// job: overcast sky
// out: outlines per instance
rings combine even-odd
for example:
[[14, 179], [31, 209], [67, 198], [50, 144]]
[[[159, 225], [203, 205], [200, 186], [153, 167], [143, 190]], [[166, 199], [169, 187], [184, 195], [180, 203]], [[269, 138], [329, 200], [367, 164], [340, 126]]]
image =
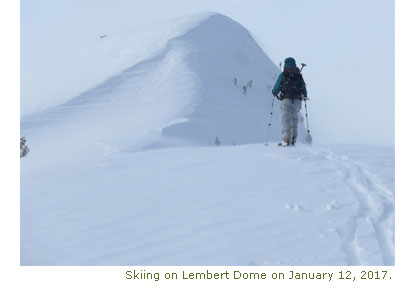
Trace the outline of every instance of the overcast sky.
[[21, 63], [22, 89], [24, 75], [67, 55], [78, 47], [97, 39], [99, 35], [128, 30], [138, 25], [200, 11], [215, 11], [227, 15], [240, 23], [252, 32], [264, 50], [276, 64], [288, 56], [294, 56], [298, 63], [305, 62], [308, 66], [303, 70], [311, 101], [309, 105], [311, 129], [314, 139], [319, 142], [338, 142], [379, 144], [394, 145], [395, 130], [394, 123], [394, 1], [291, 1], [227, 1], [223, 0], [203, 1], [91, 1], [63, 1], [57, 0], [47, 1], [21, 0]]

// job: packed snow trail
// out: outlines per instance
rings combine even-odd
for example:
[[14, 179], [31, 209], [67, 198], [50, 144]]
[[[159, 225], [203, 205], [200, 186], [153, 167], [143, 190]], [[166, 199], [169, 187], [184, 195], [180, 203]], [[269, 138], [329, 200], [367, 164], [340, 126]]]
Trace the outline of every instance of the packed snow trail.
[[376, 239], [381, 251], [382, 260], [385, 265], [395, 265], [394, 225], [395, 221], [394, 208], [394, 196], [392, 192], [384, 186], [378, 178], [370, 173], [366, 164], [352, 160], [343, 155], [336, 155], [329, 150], [319, 149], [317, 151], [329, 160], [337, 164], [343, 175], [344, 179], [350, 190], [350, 192], [358, 202], [359, 209], [356, 215], [351, 217], [346, 226], [337, 229], [342, 242], [343, 248], [347, 257], [347, 262], [351, 265], [362, 265], [367, 263], [360, 254], [363, 248], [358, 242], [356, 235], [357, 229], [360, 223], [364, 220], [371, 224], [374, 230]]
[[272, 142], [269, 148], [263, 144], [220, 147], [185, 147], [137, 152], [109, 153], [98, 158], [62, 164], [61, 168], [44, 167], [33, 171], [23, 170], [29, 159], [22, 163], [21, 196], [21, 260], [23, 265], [343, 265], [390, 265], [393, 261], [393, 206], [392, 193], [381, 187], [381, 182], [363, 170], [359, 172], [352, 160], [334, 156], [328, 151], [312, 147], [278, 148]]

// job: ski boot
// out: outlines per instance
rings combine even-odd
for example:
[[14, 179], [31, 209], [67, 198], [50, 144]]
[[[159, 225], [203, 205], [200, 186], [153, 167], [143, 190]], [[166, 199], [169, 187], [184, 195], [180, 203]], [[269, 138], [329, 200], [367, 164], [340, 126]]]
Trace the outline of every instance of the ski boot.
[[295, 146], [296, 140], [297, 139], [293, 136], [289, 144], [291, 146]]
[[290, 142], [288, 141], [284, 141], [280, 143], [279, 142], [278, 146], [282, 146], [283, 147], [291, 145], [290, 144]]

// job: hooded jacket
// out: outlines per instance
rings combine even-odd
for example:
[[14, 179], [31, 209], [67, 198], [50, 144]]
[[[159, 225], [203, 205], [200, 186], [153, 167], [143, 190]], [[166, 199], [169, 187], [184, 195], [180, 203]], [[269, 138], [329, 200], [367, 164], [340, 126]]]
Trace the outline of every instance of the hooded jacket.
[[[281, 89], [283, 80], [283, 71], [278, 77], [275, 85], [272, 91], [272, 92], [274, 95], [278, 95]], [[296, 67], [296, 63], [294, 58], [290, 57], [289, 57], [285, 59], [284, 64], [284, 69], [287, 67], [292, 66]], [[307, 91], [306, 86], [304, 83], [302, 90], [303, 95], [307, 97]]]

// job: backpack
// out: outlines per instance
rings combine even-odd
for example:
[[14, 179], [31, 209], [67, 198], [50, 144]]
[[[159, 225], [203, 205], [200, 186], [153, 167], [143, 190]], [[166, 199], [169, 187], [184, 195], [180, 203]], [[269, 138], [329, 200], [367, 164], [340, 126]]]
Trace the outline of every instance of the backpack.
[[280, 98], [283, 99], [283, 98], [298, 99], [302, 96], [303, 90], [305, 83], [298, 67], [294, 66], [289, 66], [284, 68], [282, 84], [280, 89], [281, 93]]

